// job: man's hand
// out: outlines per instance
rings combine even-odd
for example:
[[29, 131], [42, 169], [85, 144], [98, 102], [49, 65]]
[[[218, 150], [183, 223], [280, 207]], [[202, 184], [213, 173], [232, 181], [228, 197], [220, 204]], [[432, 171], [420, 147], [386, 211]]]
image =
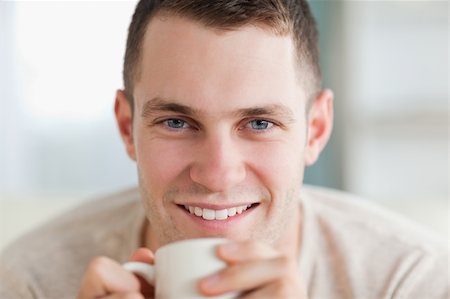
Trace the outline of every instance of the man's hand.
[[[144, 280], [125, 270], [120, 264], [115, 261], [105, 257], [97, 257], [91, 261], [84, 276], [78, 297], [76, 299], [89, 299], [93, 298], [112, 299], [136, 299], [153, 298], [153, 288], [148, 285]], [[148, 249], [144, 248], [140, 248], [131, 256], [130, 261], [143, 262], [153, 264], [154, 260], [154, 254]]]
[[297, 260], [281, 254], [274, 249], [264, 244], [250, 241], [220, 245], [217, 250], [217, 256], [229, 264], [227, 268], [217, 273], [203, 279], [199, 283], [199, 291], [206, 296], [212, 296], [235, 291], [242, 292], [241, 298], [249, 299], [252, 298], [288, 298], [307, 299], [306, 293], [297, 268]]

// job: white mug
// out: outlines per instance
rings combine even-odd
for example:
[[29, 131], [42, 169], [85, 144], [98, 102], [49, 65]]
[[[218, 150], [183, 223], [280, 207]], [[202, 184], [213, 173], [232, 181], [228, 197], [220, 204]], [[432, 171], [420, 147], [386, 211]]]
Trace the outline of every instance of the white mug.
[[197, 299], [202, 298], [227, 299], [236, 298], [238, 293], [229, 293], [218, 296], [208, 297], [204, 297], [197, 291], [197, 284], [200, 279], [226, 268], [226, 263], [218, 258], [215, 250], [217, 245], [228, 242], [226, 239], [216, 238], [204, 238], [202, 239], [192, 239], [175, 242], [161, 247], [155, 252], [155, 266], [139, 262], [127, 262], [122, 266], [129, 271], [138, 274], [155, 287], [155, 295], [156, 299]]

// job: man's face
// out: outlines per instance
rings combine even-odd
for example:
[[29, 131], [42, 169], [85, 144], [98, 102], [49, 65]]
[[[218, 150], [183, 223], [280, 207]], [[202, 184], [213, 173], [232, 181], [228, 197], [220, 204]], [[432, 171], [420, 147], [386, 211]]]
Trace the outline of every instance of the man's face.
[[130, 156], [137, 161], [141, 192], [149, 223], [149, 239], [158, 246], [181, 239], [201, 237], [224, 237], [236, 240], [251, 239], [275, 243], [298, 214], [298, 197], [303, 178], [305, 145], [307, 141], [306, 102], [304, 89], [300, 86], [299, 73], [296, 67], [293, 40], [288, 36], [280, 37], [260, 28], [248, 26], [232, 31], [221, 31], [204, 27], [194, 22], [173, 17], [163, 19], [156, 17], [150, 23], [144, 39], [140, 75], [134, 90], [135, 105]]

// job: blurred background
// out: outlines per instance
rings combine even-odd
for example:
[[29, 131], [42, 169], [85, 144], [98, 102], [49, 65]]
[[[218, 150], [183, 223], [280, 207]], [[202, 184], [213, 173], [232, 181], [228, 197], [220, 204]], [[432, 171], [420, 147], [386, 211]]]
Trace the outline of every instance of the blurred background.
[[[25, 2], [0, 2], [0, 249], [18, 235], [38, 225], [47, 219], [85, 200], [136, 185], [137, 177], [134, 163], [129, 160], [121, 143], [113, 117], [113, 103], [115, 90], [122, 87], [121, 72], [127, 29], [136, 1], [90, 1], [58, 2], [29, 1]], [[330, 143], [316, 165], [306, 170], [306, 182], [352, 192], [402, 214], [449, 240], [448, 169], [449, 59], [448, 1], [310, 1], [319, 26], [324, 84], [335, 92], [335, 129]]]

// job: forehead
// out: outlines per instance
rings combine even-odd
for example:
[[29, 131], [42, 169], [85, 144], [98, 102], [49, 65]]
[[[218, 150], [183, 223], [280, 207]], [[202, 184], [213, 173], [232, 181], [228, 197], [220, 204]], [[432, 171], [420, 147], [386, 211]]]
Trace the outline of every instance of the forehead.
[[257, 26], [247, 26], [233, 30], [220, 30], [205, 27], [193, 21], [176, 17], [156, 17], [149, 24], [143, 42], [139, 79], [136, 83], [134, 92], [137, 109], [141, 107], [146, 99], [157, 97], [179, 99], [185, 104], [203, 109], [207, 106], [210, 111], [218, 111], [229, 108], [245, 108], [249, 106], [255, 106], [292, 103], [299, 104], [305, 101], [304, 92], [299, 83], [294, 44], [290, 36], [278, 36]]

